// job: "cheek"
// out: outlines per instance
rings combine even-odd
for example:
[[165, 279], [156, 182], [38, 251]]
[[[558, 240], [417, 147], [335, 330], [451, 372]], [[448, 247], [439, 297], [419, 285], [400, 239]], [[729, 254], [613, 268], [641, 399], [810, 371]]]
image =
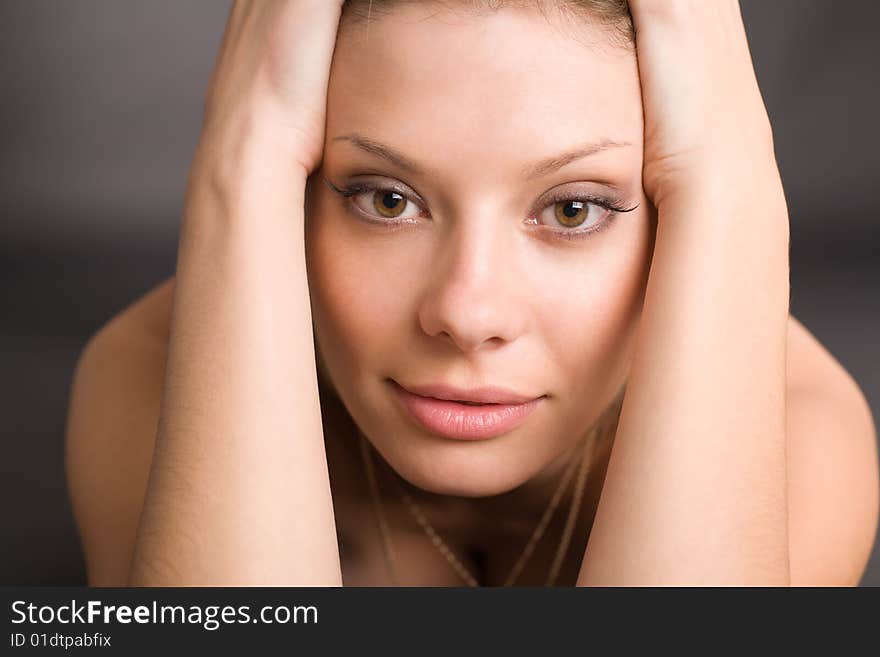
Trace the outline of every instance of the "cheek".
[[399, 342], [395, 323], [403, 316], [408, 302], [407, 283], [412, 277], [399, 270], [406, 265], [398, 258], [391, 264], [387, 258], [378, 257], [376, 243], [364, 239], [359, 229], [349, 224], [356, 219], [338, 216], [338, 212], [323, 212], [317, 203], [306, 242], [309, 276], [309, 286], [316, 337], [326, 361], [332, 370], [341, 367], [351, 374], [353, 368], [382, 369], [382, 363], [365, 363], [363, 359], [388, 353], [385, 344]]
[[579, 266], [574, 280], [562, 290], [555, 288], [556, 292], [543, 306], [545, 322], [542, 334], [553, 343], [548, 346], [559, 372], [566, 378], [566, 390], [571, 390], [575, 400], [598, 399], [609, 401], [623, 383], [629, 367], [631, 352], [642, 308], [653, 246], [653, 229], [649, 214], [645, 212], [636, 217], [634, 213], [625, 218], [627, 225], [618, 225], [614, 240], [609, 239], [589, 254], [589, 262]]

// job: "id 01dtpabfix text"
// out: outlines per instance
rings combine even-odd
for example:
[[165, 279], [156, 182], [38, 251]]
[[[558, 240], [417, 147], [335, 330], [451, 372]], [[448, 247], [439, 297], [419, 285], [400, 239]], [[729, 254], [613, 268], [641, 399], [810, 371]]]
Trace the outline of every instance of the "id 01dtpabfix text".
[[70, 635], [57, 632], [53, 634], [43, 633], [32, 633], [28, 635], [21, 633], [11, 633], [10, 638], [10, 647], [58, 647], [67, 649], [77, 647], [111, 647], [110, 636], [99, 633]]

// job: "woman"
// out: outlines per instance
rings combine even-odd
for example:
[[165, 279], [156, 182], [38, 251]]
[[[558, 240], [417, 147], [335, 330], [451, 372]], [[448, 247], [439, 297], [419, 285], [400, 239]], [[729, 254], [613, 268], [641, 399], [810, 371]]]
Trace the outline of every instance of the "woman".
[[235, 2], [207, 96], [203, 130], [190, 175], [176, 276], [133, 305], [89, 342], [78, 367], [67, 428], [70, 490], [93, 585], [758, 585], [857, 584], [871, 551], [878, 510], [875, 430], [865, 399], [849, 375], [788, 312], [788, 216], [766, 112], [754, 77], [738, 3], [657, 0], [503, 3], [333, 2], [306, 0], [272, 3]]

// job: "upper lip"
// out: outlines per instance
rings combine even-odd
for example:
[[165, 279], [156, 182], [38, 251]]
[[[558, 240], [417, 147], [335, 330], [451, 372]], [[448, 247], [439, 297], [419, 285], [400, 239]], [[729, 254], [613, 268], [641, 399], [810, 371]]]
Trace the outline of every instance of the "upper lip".
[[485, 386], [477, 388], [465, 389], [442, 383], [423, 385], [399, 385], [410, 392], [420, 396], [453, 401], [464, 401], [478, 403], [513, 404], [522, 404], [533, 400], [544, 395], [524, 395], [508, 389], [492, 386]]

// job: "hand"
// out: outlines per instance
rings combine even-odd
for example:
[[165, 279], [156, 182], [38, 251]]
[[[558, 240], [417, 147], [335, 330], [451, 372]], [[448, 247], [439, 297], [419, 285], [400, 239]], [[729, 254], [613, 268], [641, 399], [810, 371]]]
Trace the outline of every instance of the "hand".
[[720, 191], [732, 192], [731, 185], [741, 184], [751, 189], [759, 180], [762, 185], [778, 183], [771, 126], [759, 89], [752, 64], [738, 0], [629, 0], [636, 33], [636, 44], [645, 118], [643, 187], [657, 209], [668, 199], [707, 184]]
[[343, 0], [235, 0], [230, 12], [219, 53], [207, 90], [203, 123], [203, 139], [215, 147], [219, 141], [225, 153], [238, 153], [242, 140], [256, 137], [262, 142], [284, 146], [309, 174], [319, 165], [322, 155], [325, 125], [327, 83]]

